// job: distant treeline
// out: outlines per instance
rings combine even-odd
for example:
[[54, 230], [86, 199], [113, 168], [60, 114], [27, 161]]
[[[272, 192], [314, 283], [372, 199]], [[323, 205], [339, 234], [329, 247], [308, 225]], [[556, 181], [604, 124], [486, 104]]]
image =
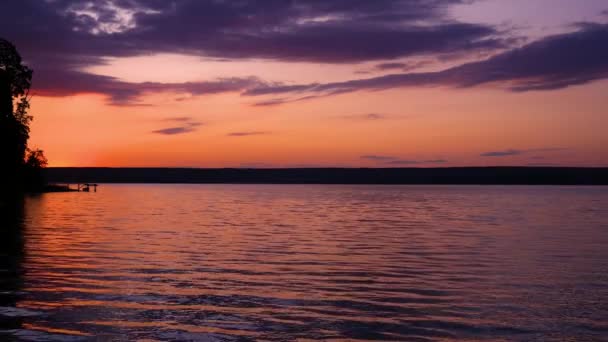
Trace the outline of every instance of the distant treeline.
[[608, 185], [608, 168], [527, 167], [464, 167], [462, 168], [317, 168], [295, 169], [201, 169], [179, 168], [49, 168], [45, 170], [48, 182], [56, 183], [217, 183], [254, 183], [277, 184], [481, 184], [528, 185]]

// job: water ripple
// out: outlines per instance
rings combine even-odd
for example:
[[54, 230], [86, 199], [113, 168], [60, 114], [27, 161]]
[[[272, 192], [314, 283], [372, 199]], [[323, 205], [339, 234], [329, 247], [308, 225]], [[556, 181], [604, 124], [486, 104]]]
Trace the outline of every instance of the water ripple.
[[204, 341], [289, 340], [405, 340], [409, 341], [484, 340], [599, 340], [608, 334], [608, 223], [608, 188], [562, 187], [343, 186], [199, 185], [104, 185], [97, 194], [69, 193], [47, 194], [26, 199], [23, 216], [2, 238], [10, 252], [0, 254], [0, 338], [35, 341], [128, 340], [200, 340]]

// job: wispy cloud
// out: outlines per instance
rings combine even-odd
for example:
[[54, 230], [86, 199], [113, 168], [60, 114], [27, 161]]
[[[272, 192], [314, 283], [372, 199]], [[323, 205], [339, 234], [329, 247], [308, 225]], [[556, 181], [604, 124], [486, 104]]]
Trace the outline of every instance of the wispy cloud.
[[241, 132], [233, 132], [227, 133], [227, 136], [234, 137], [243, 137], [250, 136], [263, 135], [267, 135], [271, 134], [270, 132], [262, 131], [245, 131]]
[[498, 151], [493, 151], [485, 152], [480, 154], [481, 157], [499, 157], [516, 156], [525, 154], [529, 153], [548, 152], [558, 152], [568, 150], [568, 148], [558, 147], [548, 147], [546, 148], [538, 148], [522, 150], [514, 149], [510, 149]]
[[144, 95], [166, 92], [171, 92], [189, 95], [190, 97], [235, 92], [242, 92], [252, 87], [267, 85], [272, 83], [264, 82], [255, 77], [231, 78], [219, 78], [214, 80], [197, 82], [171, 83], [150, 82], [134, 83], [122, 81], [113, 77], [91, 74], [76, 70], [58, 70], [54, 69], [46, 70], [42, 67], [37, 69], [36, 87], [35, 88], [36, 94], [43, 96], [67, 96], [85, 93], [94, 93], [103, 94], [108, 97], [108, 104], [118, 106], [136, 106], [147, 105], [139, 102]]
[[395, 70], [406, 71], [411, 71], [418, 68], [425, 66], [431, 63], [430, 61], [419, 61], [417, 62], [408, 63], [398, 62], [394, 62], [382, 63], [375, 66], [375, 69], [381, 71]]
[[352, 120], [373, 121], [382, 120], [388, 119], [388, 116], [384, 114], [376, 113], [366, 113], [364, 114], [356, 114], [340, 116], [342, 117], [340, 118]]
[[[253, 104], [253, 106], [259, 107], [263, 107], [276, 106], [284, 104], [304, 101], [326, 97], [330, 96], [335, 94], [330, 94], [311, 95], [294, 98], [275, 98], [267, 100], [260, 101]], [[273, 83], [276, 84], [282, 84], [280, 83]]]
[[393, 156], [379, 155], [364, 155], [359, 158], [363, 159], [377, 162], [389, 165], [407, 165], [430, 164], [436, 164], [447, 163], [448, 161], [443, 159], [421, 160], [414, 160], [402, 159], [398, 157]]
[[520, 155], [524, 153], [524, 151], [512, 149], [507, 149], [509, 150], [484, 152], [485, 153], [480, 154], [480, 156], [485, 157], [502, 157]]
[[447, 163], [448, 161], [443, 159], [427, 160], [405, 160], [397, 159], [395, 160], [387, 161], [386, 164], [395, 165], [410, 165], [429, 164], [438, 164]]
[[176, 135], [188, 133], [195, 131], [196, 130], [192, 127], [187, 126], [183, 127], [173, 127], [161, 129], [153, 131], [151, 132], [154, 133], [164, 135]]
[[[436, 72], [398, 73], [375, 77], [328, 83], [293, 84], [256, 87], [246, 90], [243, 95], [255, 96], [266, 95], [285, 95], [300, 96], [304, 95], [328, 96], [359, 91], [378, 91], [397, 88], [431, 86], [443, 86], [457, 88], [467, 88], [485, 85], [496, 85], [513, 92], [521, 92], [560, 89], [575, 85], [579, 85], [602, 79], [608, 78], [608, 24], [587, 24], [578, 26], [576, 31], [564, 34], [545, 37], [516, 49], [506, 51], [481, 61], [464, 64]], [[561, 56], [557, 60], [554, 56]]]
[[398, 159], [397, 157], [380, 155], [363, 155], [359, 157], [362, 159], [376, 161], [388, 161]]
[[152, 133], [156, 134], [165, 135], [177, 135], [189, 133], [196, 131], [197, 127], [201, 126], [203, 123], [196, 121], [191, 117], [185, 117], [172, 117], [163, 119], [160, 121], [166, 122], [170, 122], [175, 123], [180, 125], [178, 126], [173, 126], [152, 131]]
[[257, 102], [252, 105], [256, 106], [261, 107], [271, 106], [275, 106], [290, 102], [294, 102], [295, 101], [287, 98], [272, 98], [274, 99], [270, 99], [262, 101]]

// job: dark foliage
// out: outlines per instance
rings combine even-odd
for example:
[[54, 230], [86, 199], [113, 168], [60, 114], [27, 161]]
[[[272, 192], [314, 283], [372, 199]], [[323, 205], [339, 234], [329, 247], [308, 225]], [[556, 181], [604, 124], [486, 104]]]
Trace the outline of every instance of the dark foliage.
[[33, 117], [28, 114], [29, 106], [29, 93], [33, 71], [23, 64], [20, 56], [13, 44], [0, 38], [0, 164], [3, 176], [0, 182], [4, 192], [23, 190], [36, 190], [44, 186], [41, 169], [46, 165], [46, 160], [41, 150], [28, 151], [27, 145], [30, 131], [29, 125]]

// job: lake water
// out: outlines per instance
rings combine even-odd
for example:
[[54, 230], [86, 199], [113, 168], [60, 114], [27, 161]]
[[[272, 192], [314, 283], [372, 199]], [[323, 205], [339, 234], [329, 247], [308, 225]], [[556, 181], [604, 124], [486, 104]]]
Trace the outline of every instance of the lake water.
[[0, 235], [0, 340], [64, 341], [99, 340], [195, 341], [300, 340], [391, 340], [414, 341], [480, 340], [595, 341], [608, 340], [608, 187], [589, 187], [262, 185], [102, 185], [97, 193], [56, 193], [27, 198], [17, 204], [4, 204]]

